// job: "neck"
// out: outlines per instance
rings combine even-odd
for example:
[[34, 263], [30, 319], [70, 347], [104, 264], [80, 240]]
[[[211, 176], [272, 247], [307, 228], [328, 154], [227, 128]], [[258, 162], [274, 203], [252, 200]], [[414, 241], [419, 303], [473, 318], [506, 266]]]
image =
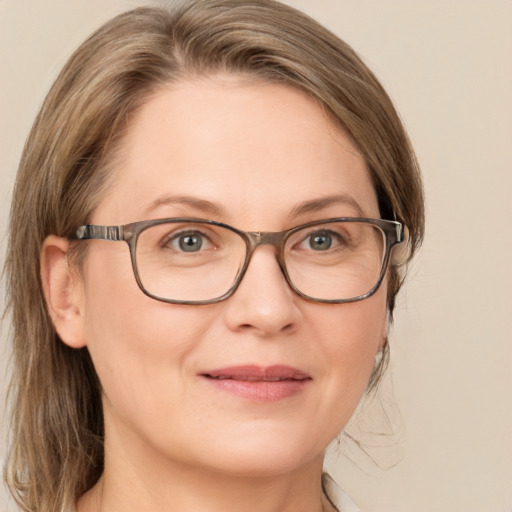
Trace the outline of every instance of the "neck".
[[79, 501], [78, 512], [127, 512], [144, 510], [150, 512], [172, 511], [187, 512], [224, 512], [229, 509], [241, 512], [335, 512], [334, 508], [323, 494], [320, 483], [308, 481], [303, 482], [299, 478], [288, 482], [275, 478], [268, 482], [226, 478], [211, 479], [207, 481], [197, 472], [194, 479], [182, 478], [170, 482], [165, 489], [158, 487], [150, 488], [138, 482], [126, 481], [122, 484], [114, 481], [105, 474], [100, 482]]
[[321, 483], [322, 460], [316, 460], [292, 471], [281, 474], [244, 475], [215, 471], [191, 465], [165, 462], [153, 457], [146, 461], [137, 460], [136, 464], [122, 456], [112, 457], [106, 456], [104, 473], [99, 482], [78, 501], [78, 512], [132, 512], [143, 510], [147, 512], [167, 512], [171, 511], [188, 512], [224, 512], [231, 509], [241, 512], [335, 512], [334, 508], [324, 495]]

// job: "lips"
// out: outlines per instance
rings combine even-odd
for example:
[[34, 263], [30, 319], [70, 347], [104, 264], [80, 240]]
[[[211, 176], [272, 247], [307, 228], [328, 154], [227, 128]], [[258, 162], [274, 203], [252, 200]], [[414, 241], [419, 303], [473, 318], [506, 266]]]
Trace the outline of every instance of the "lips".
[[293, 367], [282, 365], [277, 365], [266, 367], [249, 365], [230, 367], [212, 370], [201, 374], [204, 379], [216, 389], [230, 393], [246, 399], [261, 402], [272, 402], [292, 397], [302, 392], [312, 380], [310, 376], [304, 372]]

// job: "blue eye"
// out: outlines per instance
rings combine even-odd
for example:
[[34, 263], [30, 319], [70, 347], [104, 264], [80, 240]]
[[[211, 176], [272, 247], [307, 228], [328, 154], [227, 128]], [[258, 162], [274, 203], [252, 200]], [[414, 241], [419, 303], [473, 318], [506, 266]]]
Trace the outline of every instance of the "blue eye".
[[316, 251], [324, 251], [330, 249], [333, 243], [333, 239], [332, 235], [328, 232], [318, 232], [311, 234], [308, 238], [309, 247]]
[[162, 247], [173, 250], [177, 253], [201, 253], [207, 250], [212, 249], [213, 245], [209, 237], [200, 231], [192, 230], [188, 230], [170, 234], [162, 245]]
[[201, 250], [203, 243], [202, 236], [198, 234], [187, 234], [179, 236], [178, 240], [178, 244], [180, 249], [185, 252], [196, 252]]

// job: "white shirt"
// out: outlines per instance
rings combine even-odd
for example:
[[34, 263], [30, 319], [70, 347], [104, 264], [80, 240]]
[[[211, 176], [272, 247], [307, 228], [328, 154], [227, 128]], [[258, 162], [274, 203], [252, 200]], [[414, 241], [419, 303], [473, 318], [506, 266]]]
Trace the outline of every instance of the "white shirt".
[[340, 512], [360, 512], [360, 509], [348, 495], [344, 492], [330, 476], [330, 475], [324, 472], [322, 479], [323, 487], [327, 495], [330, 500], [338, 510]]

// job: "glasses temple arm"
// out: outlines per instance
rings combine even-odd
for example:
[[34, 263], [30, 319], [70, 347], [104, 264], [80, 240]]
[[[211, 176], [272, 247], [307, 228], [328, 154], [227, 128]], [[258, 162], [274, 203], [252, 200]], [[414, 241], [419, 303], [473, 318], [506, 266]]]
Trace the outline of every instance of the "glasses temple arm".
[[124, 226], [109, 226], [89, 225], [85, 225], [78, 228], [75, 234], [76, 239], [81, 240], [87, 240], [94, 239], [114, 241], [124, 240]]

